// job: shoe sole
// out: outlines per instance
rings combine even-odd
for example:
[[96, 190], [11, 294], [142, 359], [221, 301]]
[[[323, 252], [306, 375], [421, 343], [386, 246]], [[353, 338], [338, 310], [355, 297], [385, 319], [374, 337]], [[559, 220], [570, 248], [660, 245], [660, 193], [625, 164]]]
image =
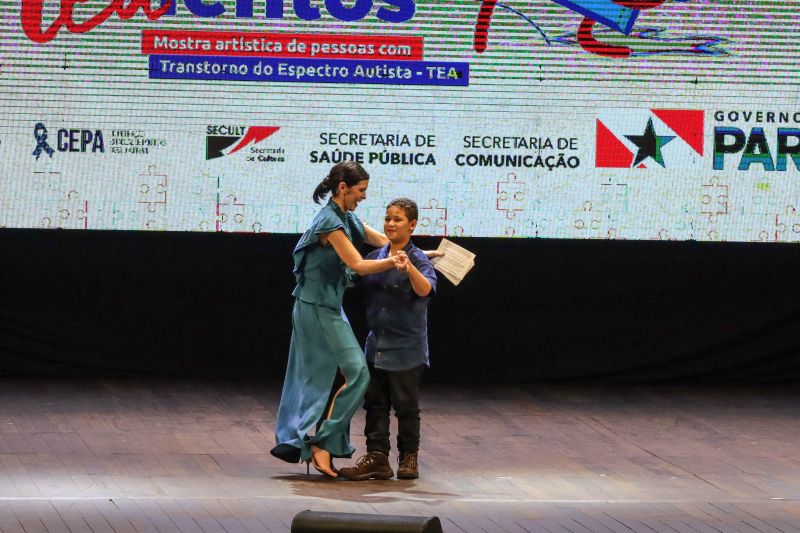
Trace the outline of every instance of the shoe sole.
[[345, 480], [358, 481], [363, 481], [372, 479], [379, 480], [386, 480], [391, 479], [394, 475], [393, 471], [389, 473], [379, 474], [371, 473], [354, 476], [347, 476], [340, 474], [340, 477]]
[[326, 478], [335, 479], [338, 477], [338, 472], [335, 472], [335, 475], [331, 473], [329, 473], [320, 469], [315, 466], [315, 470], [319, 473], [326, 477]]
[[399, 474], [398, 472], [397, 479], [418, 479], [420, 475], [416, 474], [417, 475], [411, 474]]

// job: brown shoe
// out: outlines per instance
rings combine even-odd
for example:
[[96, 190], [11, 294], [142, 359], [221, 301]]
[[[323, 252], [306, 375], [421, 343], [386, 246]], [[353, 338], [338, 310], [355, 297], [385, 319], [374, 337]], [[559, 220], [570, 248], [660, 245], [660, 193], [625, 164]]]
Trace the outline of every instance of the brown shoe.
[[394, 473], [389, 464], [388, 455], [378, 452], [368, 452], [367, 454], [358, 459], [355, 467], [345, 467], [338, 470], [339, 477], [349, 480], [366, 480], [373, 479], [386, 480], [392, 478]]
[[414, 452], [412, 453], [406, 453], [399, 455], [398, 462], [397, 479], [415, 479], [419, 478], [418, 463], [418, 452]]

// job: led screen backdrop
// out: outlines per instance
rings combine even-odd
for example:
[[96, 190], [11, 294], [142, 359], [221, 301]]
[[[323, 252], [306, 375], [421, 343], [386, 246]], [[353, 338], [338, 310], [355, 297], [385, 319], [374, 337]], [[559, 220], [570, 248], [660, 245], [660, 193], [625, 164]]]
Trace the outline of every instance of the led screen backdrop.
[[772, 241], [800, 240], [800, 128], [797, 2], [738, 0], [528, 0], [524, 1], [406, 0], [183, 0], [162, 5], [144, 0], [1, 0], [0, 97], [4, 111], [0, 117], [0, 224], [5, 227], [233, 232], [301, 232], [316, 209], [310, 193], [334, 162], [351, 158], [363, 163], [372, 176], [368, 197], [357, 212], [366, 222], [379, 225], [387, 200], [409, 195], [420, 204], [420, 234], [451, 236]]

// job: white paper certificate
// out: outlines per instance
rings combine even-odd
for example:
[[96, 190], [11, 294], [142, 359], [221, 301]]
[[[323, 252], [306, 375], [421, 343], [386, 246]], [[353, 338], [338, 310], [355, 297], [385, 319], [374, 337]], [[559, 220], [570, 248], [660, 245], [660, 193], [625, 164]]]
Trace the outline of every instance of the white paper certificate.
[[431, 259], [434, 268], [440, 272], [455, 285], [459, 284], [474, 266], [475, 254], [458, 245], [447, 239], [442, 239], [436, 251], [442, 251], [446, 255], [439, 257], [435, 257]]

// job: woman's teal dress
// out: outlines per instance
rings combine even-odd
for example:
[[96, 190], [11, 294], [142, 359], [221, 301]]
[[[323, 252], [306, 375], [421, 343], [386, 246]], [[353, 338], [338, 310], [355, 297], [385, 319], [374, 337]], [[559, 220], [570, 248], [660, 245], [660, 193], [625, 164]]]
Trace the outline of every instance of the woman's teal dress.
[[[294, 249], [294, 268], [297, 284], [294, 290], [293, 327], [287, 369], [276, 424], [276, 445], [271, 452], [274, 456], [289, 462], [306, 461], [311, 455], [309, 446], [314, 444], [329, 452], [335, 457], [351, 457], [354, 451], [349, 440], [349, 422], [363, 399], [370, 378], [363, 353], [342, 310], [343, 293], [350, 277], [346, 266], [331, 246], [321, 246], [317, 236], [342, 228], [357, 249], [363, 244], [365, 237], [364, 225], [350, 212], [344, 212], [331, 200], [317, 215]], [[332, 403], [330, 416], [326, 416], [326, 408], [338, 368], [345, 378], [345, 386]], [[318, 429], [314, 432], [320, 419], [324, 419]]]

